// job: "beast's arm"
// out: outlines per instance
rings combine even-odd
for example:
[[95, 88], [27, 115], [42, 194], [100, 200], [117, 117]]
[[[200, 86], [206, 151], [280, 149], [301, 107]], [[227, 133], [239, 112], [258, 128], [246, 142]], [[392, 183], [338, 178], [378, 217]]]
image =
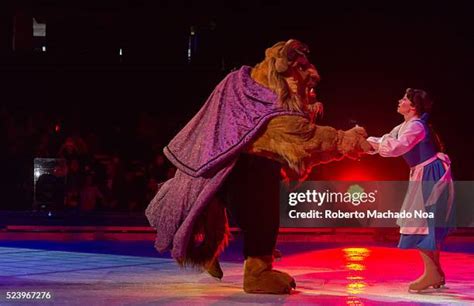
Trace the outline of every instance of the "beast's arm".
[[311, 123], [305, 117], [295, 116], [280, 116], [272, 119], [268, 124], [262, 135], [253, 142], [249, 148], [249, 153], [260, 155], [279, 161], [287, 165], [293, 170], [301, 174], [308, 171], [312, 167], [319, 164], [341, 159], [346, 156], [352, 158], [356, 158], [361, 154], [370, 150], [371, 146], [365, 139], [365, 129], [358, 127], [347, 131], [337, 130], [328, 126], [318, 126]]

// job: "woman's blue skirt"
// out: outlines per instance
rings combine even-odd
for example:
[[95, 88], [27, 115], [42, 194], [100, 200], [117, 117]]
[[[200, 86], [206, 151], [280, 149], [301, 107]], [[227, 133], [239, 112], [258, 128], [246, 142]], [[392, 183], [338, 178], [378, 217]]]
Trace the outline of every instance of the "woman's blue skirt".
[[[435, 217], [435, 218], [427, 218], [429, 235], [407, 234], [402, 234], [398, 246], [399, 248], [406, 249], [417, 248], [429, 250], [439, 250], [448, 233], [454, 229], [454, 219], [455, 217], [454, 204], [447, 219], [448, 209], [448, 190], [447, 187], [436, 203], [426, 208], [426, 212], [433, 212]], [[422, 186], [424, 200], [427, 200], [436, 182], [444, 175], [445, 171], [442, 161], [438, 159], [424, 167], [423, 171]]]

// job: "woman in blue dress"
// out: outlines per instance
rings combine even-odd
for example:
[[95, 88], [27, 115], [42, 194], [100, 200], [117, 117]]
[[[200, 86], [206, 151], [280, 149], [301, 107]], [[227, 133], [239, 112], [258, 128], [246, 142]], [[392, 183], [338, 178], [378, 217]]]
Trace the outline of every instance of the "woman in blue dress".
[[410, 183], [401, 210], [413, 213], [418, 210], [432, 217], [420, 218], [399, 219], [397, 223], [400, 227], [400, 236], [399, 247], [403, 249], [418, 249], [424, 263], [424, 273], [416, 280], [409, 284], [409, 290], [420, 291], [431, 287], [439, 288], [445, 284], [445, 275], [439, 259], [441, 246], [443, 241], [452, 227], [454, 215], [452, 206], [454, 193], [449, 157], [442, 153], [443, 149], [438, 137], [427, 123], [429, 113], [432, 106], [432, 102], [427, 93], [423, 90], [408, 88], [403, 98], [399, 100], [397, 111], [404, 116], [404, 122], [394, 128], [391, 132], [380, 137], [371, 137], [367, 139], [377, 153], [384, 157], [394, 157], [403, 156], [410, 169]]

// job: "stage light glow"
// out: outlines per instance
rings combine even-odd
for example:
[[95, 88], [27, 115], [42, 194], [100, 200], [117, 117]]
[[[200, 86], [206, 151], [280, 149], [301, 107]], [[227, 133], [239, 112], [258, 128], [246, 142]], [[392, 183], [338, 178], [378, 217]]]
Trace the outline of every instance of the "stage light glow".
[[367, 169], [362, 169], [358, 167], [356, 167], [351, 169], [347, 169], [343, 174], [340, 180], [345, 181], [368, 181], [372, 180], [372, 176], [368, 173]]
[[347, 285], [347, 292], [351, 294], [359, 294], [364, 292], [364, 290], [367, 286], [368, 285], [364, 282], [352, 282]]
[[365, 269], [365, 265], [361, 264], [353, 263], [349, 263], [345, 265], [348, 270], [359, 271], [364, 271]]
[[362, 280], [365, 279], [361, 276], [348, 276], [347, 279], [350, 280]]
[[360, 305], [364, 305], [360, 300], [358, 297], [354, 296], [350, 296], [348, 297], [347, 298], [347, 305], [356, 306]]
[[361, 261], [370, 255], [370, 250], [366, 248], [344, 248], [343, 251], [345, 255], [346, 260], [351, 261]]
[[[352, 294], [359, 294], [364, 292], [367, 285], [365, 281], [365, 277], [360, 272], [366, 270], [366, 266], [364, 261], [370, 254], [370, 250], [366, 248], [360, 248], [354, 247], [352, 248], [346, 248], [342, 249], [346, 263], [346, 267], [349, 271], [347, 272], [351, 273], [345, 278], [349, 281], [346, 287], [347, 293]], [[357, 305], [357, 299], [353, 300], [348, 299], [348, 304], [353, 305]]]

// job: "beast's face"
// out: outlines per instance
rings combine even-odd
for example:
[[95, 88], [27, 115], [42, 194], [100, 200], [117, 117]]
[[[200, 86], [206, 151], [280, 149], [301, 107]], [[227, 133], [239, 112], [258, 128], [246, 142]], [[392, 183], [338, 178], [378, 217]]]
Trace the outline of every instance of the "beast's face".
[[315, 93], [312, 89], [316, 86], [320, 79], [319, 75], [315, 67], [310, 61], [308, 57], [309, 49], [306, 45], [297, 40], [292, 39], [288, 41], [280, 41], [265, 51], [265, 60], [256, 65], [252, 71], [251, 76], [258, 83], [272, 90], [278, 94], [279, 98], [279, 102], [284, 109], [295, 111], [304, 111], [308, 105], [316, 102], [315, 98]]
[[313, 88], [316, 86], [320, 79], [319, 75], [314, 65], [310, 61], [308, 57], [309, 53], [309, 48], [302, 42], [295, 40], [289, 40], [279, 52], [280, 58], [278, 59], [277, 68], [282, 75], [286, 78], [293, 78], [298, 84], [299, 91], [309, 92]]
[[310, 90], [316, 86], [319, 81], [319, 75], [316, 69], [313, 64], [310, 63], [308, 66], [297, 66], [294, 68], [290, 68], [288, 71], [287, 77], [292, 77], [296, 80], [297, 80], [300, 86]]

